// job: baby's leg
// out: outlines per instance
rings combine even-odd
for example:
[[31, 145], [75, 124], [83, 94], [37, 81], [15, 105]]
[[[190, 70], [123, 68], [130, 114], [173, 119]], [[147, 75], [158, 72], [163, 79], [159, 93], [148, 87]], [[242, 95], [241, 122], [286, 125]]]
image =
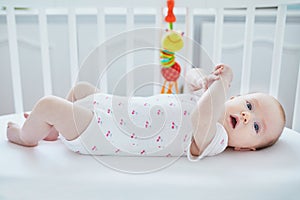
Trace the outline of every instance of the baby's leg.
[[87, 127], [92, 119], [93, 115], [92, 111], [80, 106], [73, 105], [73, 103], [58, 97], [50, 96], [42, 99], [36, 104], [33, 110], [29, 116], [24, 123], [23, 127], [19, 128], [16, 124], [10, 123], [8, 124], [7, 133], [7, 138], [12, 142], [20, 145], [27, 146], [36, 146], [40, 140], [44, 139], [48, 134], [52, 126], [57, 130], [68, 140], [72, 140], [78, 137]]
[[[47, 135], [43, 140], [49, 141], [53, 141], [57, 140], [57, 139], [59, 135], [58, 131], [52, 126], [52, 127], [49, 131]], [[29, 114], [28, 113], [24, 113], [24, 117], [27, 119], [29, 116]], [[10, 125], [13, 125], [13, 123], [10, 123]]]
[[68, 100], [72, 102], [74, 102], [78, 100], [86, 97], [90, 95], [95, 93], [99, 93], [100, 91], [100, 90], [91, 84], [87, 82], [80, 82], [74, 86], [69, 92], [66, 98]]
[[[79, 82], [70, 90], [66, 98], [68, 100], [72, 102], [74, 102], [76, 101], [92, 94], [100, 92], [100, 90], [91, 84], [87, 82]], [[49, 131], [47, 135], [44, 139], [45, 140], [49, 141], [53, 141], [57, 139], [58, 135], [59, 135], [57, 129], [56, 131], [55, 127], [52, 127]]]

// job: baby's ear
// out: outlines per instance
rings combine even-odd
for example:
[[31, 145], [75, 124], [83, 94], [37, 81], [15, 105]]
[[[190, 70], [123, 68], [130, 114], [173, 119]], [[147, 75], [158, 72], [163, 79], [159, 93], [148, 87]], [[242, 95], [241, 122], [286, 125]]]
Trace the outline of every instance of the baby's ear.
[[234, 150], [237, 151], [256, 151], [256, 148], [248, 148], [238, 147], [234, 147]]

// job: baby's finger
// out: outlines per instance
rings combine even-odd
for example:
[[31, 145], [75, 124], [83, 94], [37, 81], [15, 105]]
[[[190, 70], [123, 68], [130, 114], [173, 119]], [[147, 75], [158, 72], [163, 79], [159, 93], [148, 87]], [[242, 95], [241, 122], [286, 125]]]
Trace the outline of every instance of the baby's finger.
[[224, 65], [222, 64], [217, 65], [215, 68], [215, 72], [214, 70], [213, 74], [218, 75], [220, 75], [222, 72], [224, 68]]
[[211, 79], [214, 80], [219, 80], [220, 78], [220, 76], [215, 74], [212, 74], [212, 75]]
[[224, 64], [223, 63], [219, 63], [221, 64], [217, 64], [215, 67], [215, 70], [217, 70], [221, 68], [223, 69], [224, 68]]
[[220, 78], [219, 75], [214, 74], [210, 74], [208, 77], [209, 82], [210, 81], [214, 81], [219, 79]]
[[204, 78], [202, 84], [202, 85], [205, 91], [206, 90], [208, 89], [208, 78]]
[[222, 67], [217, 69], [211, 74], [217, 75], [220, 75], [222, 73], [223, 69]]

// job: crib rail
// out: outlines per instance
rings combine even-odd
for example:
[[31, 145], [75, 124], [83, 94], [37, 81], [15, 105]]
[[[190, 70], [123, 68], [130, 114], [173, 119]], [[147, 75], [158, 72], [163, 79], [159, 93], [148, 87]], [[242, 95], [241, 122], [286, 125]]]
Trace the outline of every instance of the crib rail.
[[[138, 8], [145, 7], [147, 8], [152, 7], [156, 8], [160, 7], [164, 7], [167, 3], [164, 1], [151, 1], [129, 0], [125, 1], [119, 0], [102, 1], [94, 0], [84, 0], [86, 1], [78, 0], [71, 1], [67, 0], [59, 0], [61, 1], [53, 0], [40, 1], [38, 0], [12, 0], [8, 1], [2, 1], [1, 4], [5, 6], [9, 6], [39, 8], [64, 7], [111, 7], [115, 7], [130, 8], [134, 7]], [[203, 0], [199, 1], [189, 0], [176, 0], [176, 6], [180, 7], [201, 8], [245, 8], [250, 6], [263, 7], [269, 7], [281, 5], [296, 4], [300, 2], [297, 0], [244, 0], [237, 1], [233, 0], [225, 0], [221, 1], [215, 0]]]
[[[47, 17], [59, 13], [67, 16], [70, 72], [71, 76], [70, 85], [74, 84], [79, 68], [78, 42], [77, 25], [76, 18], [82, 8], [91, 8], [91, 13], [97, 17], [97, 30], [98, 34], [97, 43], [105, 41], [106, 25], [105, 18], [107, 15], [106, 8], [124, 8], [126, 17], [126, 30], [132, 30], [135, 26], [135, 17], [137, 9], [144, 8], [152, 8], [151, 12], [155, 17], [154, 27], [163, 27], [163, 16], [165, 4], [165, 0], [153, 1], [127, 0], [107, 0], [103, 1], [91, 0], [79, 0], [75, 1], [63, 0], [58, 1], [54, 0], [47, 0], [43, 1], [35, 0], [8, 0], [6, 1], [1, 1], [0, 6], [4, 7], [0, 14], [6, 17], [10, 64], [14, 104], [14, 113], [20, 113], [27, 109], [24, 106], [21, 75], [20, 70], [20, 60], [16, 16], [28, 13], [38, 16], [38, 24], [39, 32], [44, 95], [53, 94], [53, 80], [51, 72], [51, 62], [49, 48], [48, 24]], [[268, 92], [278, 98], [281, 80], [279, 75], [286, 69], [282, 69], [282, 57], [284, 42], [286, 19], [288, 15], [300, 16], [299, 10], [294, 12], [286, 10], [289, 5], [299, 4], [300, 0], [244, 0], [240, 1], [228, 0], [221, 1], [215, 0], [203, 0], [199, 1], [189, 0], [176, 0], [176, 7], [183, 8], [183, 14], [185, 17], [185, 29], [189, 37], [194, 38], [194, 16], [199, 15], [210, 15], [214, 16], [214, 28], [212, 58], [215, 63], [221, 62], [223, 53], [222, 43], [223, 39], [224, 21], [225, 16], [233, 14], [227, 9], [236, 9], [234, 12], [245, 17], [245, 32], [243, 46], [243, 52], [240, 81], [240, 93], [246, 93], [250, 91], [251, 79], [251, 71], [253, 63], [253, 44], [255, 28], [255, 18], [260, 8], [272, 7], [276, 8], [276, 18], [274, 42], [270, 80]], [[290, 112], [291, 119], [290, 127], [296, 130], [300, 131], [300, 126], [299, 122], [300, 116], [300, 69], [299, 71], [296, 92], [293, 108]], [[129, 71], [134, 62], [132, 57], [126, 60], [127, 71]], [[106, 76], [103, 82], [103, 91], [107, 90], [108, 81]], [[128, 89], [133, 88], [131, 79], [127, 79]], [[19, 7], [24, 8], [29, 8], [32, 10], [15, 10]], [[159, 81], [159, 77], [154, 75], [154, 80]], [[189, 49], [187, 55], [192, 55], [191, 49]], [[60, 9], [55, 12], [52, 9]], [[127, 45], [131, 45], [129, 40]]]

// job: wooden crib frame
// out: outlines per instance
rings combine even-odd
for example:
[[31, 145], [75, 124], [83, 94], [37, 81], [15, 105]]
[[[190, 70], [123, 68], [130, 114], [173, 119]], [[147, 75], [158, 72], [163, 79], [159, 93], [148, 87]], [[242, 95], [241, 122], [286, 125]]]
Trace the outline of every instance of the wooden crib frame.
[[[78, 55], [78, 49], [76, 27], [76, 16], [78, 13], [78, 8], [93, 8], [94, 15], [97, 15], [98, 31], [99, 36], [98, 42], [105, 41], [105, 8], [118, 7], [126, 8], [126, 29], [130, 30], [134, 28], [134, 17], [136, 8], [153, 8], [156, 14], [155, 23], [155, 27], [164, 27], [162, 13], [165, 6], [166, 2], [162, 0], [156, 1], [141, 1], [137, 0], [123, 1], [119, 0], [107, 1], [87, 0], [89, 1], [76, 1], [71, 3], [67, 0], [57, 1], [52, 0], [42, 1], [29, 0], [25, 1], [13, 0], [8, 1], [2, 1], [1, 4], [6, 9], [0, 12], [6, 16], [7, 24], [9, 51], [11, 66], [14, 106], [15, 113], [20, 113], [24, 111], [22, 88], [22, 84], [20, 72], [20, 62], [18, 50], [19, 48], [17, 33], [16, 15], [23, 12], [14, 9], [17, 7], [32, 8], [31, 14], [38, 16], [39, 29], [40, 35], [40, 44], [42, 64], [44, 95], [52, 94], [51, 65], [49, 55], [49, 46], [47, 30], [47, 16], [52, 12], [48, 9], [52, 9], [64, 8], [63, 14], [67, 15], [68, 19], [70, 66], [70, 73], [73, 74], [71, 82], [74, 83], [75, 79], [75, 75], [78, 71], [79, 66]], [[221, 62], [222, 50], [222, 39], [224, 16], [229, 12], [224, 9], [242, 8], [247, 10], [242, 11], [246, 18], [243, 55], [240, 93], [248, 93], [250, 87], [252, 48], [253, 50], [253, 37], [256, 9], [268, 7], [278, 7], [276, 15], [276, 30], [275, 32], [271, 74], [269, 93], [278, 98], [278, 94], [280, 83], [280, 77], [282, 56], [286, 17], [288, 12], [286, 7], [300, 2], [296, 0], [278, 0], [274, 1], [270, 0], [242, 1], [236, 1], [228, 0], [219, 2], [208, 0], [203, 1], [181, 0], [176, 0], [176, 7], [184, 8], [186, 20], [185, 24], [187, 32], [187, 36], [193, 38], [193, 16], [196, 14], [201, 14], [209, 12], [215, 16], [215, 24], [213, 50], [212, 60], [216, 63]], [[298, 82], [296, 92], [294, 107], [292, 128], [299, 131], [300, 124], [296, 122], [300, 119], [300, 77], [298, 74]], [[127, 67], [132, 61], [127, 61]]]

